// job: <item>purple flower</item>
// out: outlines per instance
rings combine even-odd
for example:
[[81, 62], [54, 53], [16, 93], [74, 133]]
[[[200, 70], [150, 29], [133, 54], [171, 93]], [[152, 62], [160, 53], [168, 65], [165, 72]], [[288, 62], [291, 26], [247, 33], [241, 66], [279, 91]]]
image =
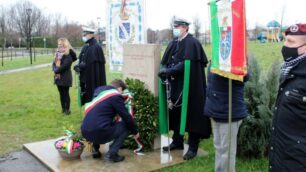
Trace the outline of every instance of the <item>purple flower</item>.
[[63, 140], [59, 140], [58, 142], [57, 140], [56, 147], [56, 148], [61, 149], [63, 146], [65, 141]]

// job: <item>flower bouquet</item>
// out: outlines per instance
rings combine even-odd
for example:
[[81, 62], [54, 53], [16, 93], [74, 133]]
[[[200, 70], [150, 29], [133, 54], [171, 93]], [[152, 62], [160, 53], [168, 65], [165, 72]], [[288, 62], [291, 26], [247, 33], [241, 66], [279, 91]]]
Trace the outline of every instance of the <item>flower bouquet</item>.
[[66, 136], [55, 141], [55, 147], [58, 151], [61, 157], [66, 160], [72, 160], [80, 158], [80, 156], [82, 153], [84, 148], [83, 137], [79, 134], [77, 132], [73, 132], [69, 130], [66, 130]]

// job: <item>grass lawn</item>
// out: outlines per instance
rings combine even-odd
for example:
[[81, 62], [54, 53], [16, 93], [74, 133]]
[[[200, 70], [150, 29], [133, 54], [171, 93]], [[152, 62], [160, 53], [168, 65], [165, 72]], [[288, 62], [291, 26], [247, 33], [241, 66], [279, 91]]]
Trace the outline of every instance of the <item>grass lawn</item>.
[[[0, 75], [0, 90], [1, 94], [0, 103], [0, 146], [0, 155], [16, 149], [21, 149], [21, 145], [24, 143], [51, 138], [54, 138], [64, 134], [63, 131], [63, 127], [68, 127], [71, 125], [78, 127], [82, 119], [82, 115], [80, 114], [80, 110], [77, 106], [76, 89], [75, 84], [70, 90], [72, 115], [68, 116], [64, 116], [61, 114], [61, 110], [58, 91], [56, 86], [53, 83], [53, 74], [50, 68], [44, 68], [25, 72], [2, 75]], [[108, 82], [116, 77], [120, 78], [122, 74], [113, 74], [108, 76]]]
[[[2, 59], [0, 59], [0, 71], [8, 70], [13, 69], [24, 67], [26, 67], [31, 66], [30, 62], [30, 58], [28, 57], [17, 57], [19, 58], [14, 58], [11, 60], [8, 58], [3, 59], [3, 63], [4, 65], [2, 67]], [[51, 63], [53, 61], [54, 57], [51, 55], [41, 55], [36, 57], [36, 61], [34, 63], [34, 57], [32, 57], [32, 66], [40, 64]]]
[[[70, 89], [71, 103], [71, 108], [72, 112], [70, 116], [62, 116], [58, 92], [56, 87], [53, 83], [53, 75], [50, 68], [43, 68], [35, 70], [9, 74], [4, 75], [0, 75], [0, 94], [1, 92], [0, 102], [0, 155], [16, 150], [20, 150], [24, 143], [44, 140], [58, 137], [64, 134], [63, 127], [73, 125], [78, 128], [83, 117], [76, 103], [77, 101], [76, 94], [77, 90], [75, 85]], [[200, 147], [209, 152], [208, 157], [198, 158], [183, 164], [160, 170], [161, 171], [214, 171], [214, 151], [212, 139], [202, 141]], [[266, 71], [273, 62], [281, 58], [280, 50], [281, 48], [281, 43], [277, 44], [268, 43], [263, 45], [252, 42], [248, 44], [249, 53], [253, 53], [258, 60], [263, 70]], [[252, 160], [243, 160], [238, 158], [236, 166], [238, 172], [261, 171], [268, 171], [268, 165], [267, 158]], [[6, 62], [5, 70], [21, 66], [30, 62], [28, 58], [16, 59]], [[39, 57], [35, 64], [42, 63], [47, 63], [52, 61], [53, 57], [49, 56], [47, 57]], [[115, 78], [121, 78], [122, 74], [114, 74], [107, 73], [107, 78], [108, 82]], [[210, 47], [205, 47], [208, 56], [210, 56]], [[4, 70], [1, 66], [0, 70]]]

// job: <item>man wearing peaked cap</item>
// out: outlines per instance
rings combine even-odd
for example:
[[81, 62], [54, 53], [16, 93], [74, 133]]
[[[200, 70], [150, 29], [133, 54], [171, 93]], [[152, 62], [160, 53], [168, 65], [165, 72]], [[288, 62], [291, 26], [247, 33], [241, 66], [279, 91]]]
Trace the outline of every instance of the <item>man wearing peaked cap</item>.
[[[205, 73], [205, 69], [207, 62], [207, 58], [202, 46], [197, 39], [188, 33], [190, 23], [186, 20], [181, 18], [175, 18], [173, 22], [173, 32], [174, 40], [169, 43], [161, 61], [161, 69], [158, 75], [165, 83], [170, 83], [166, 85], [170, 97], [167, 94], [167, 99], [160, 101], [160, 107], [168, 103], [168, 107], [164, 107], [169, 110], [169, 128], [174, 131], [172, 144], [162, 148], [165, 151], [179, 149], [184, 149], [184, 141], [183, 132], [187, 131], [189, 135], [188, 140], [189, 147], [187, 152], [183, 157], [184, 160], [189, 160], [194, 158], [197, 154], [200, 139], [209, 138], [211, 133], [209, 118], [203, 115], [203, 107], [205, 103], [205, 90], [206, 86]], [[186, 122], [181, 123], [186, 127], [180, 127], [181, 121], [185, 121], [182, 117], [183, 112], [186, 117]], [[159, 91], [160, 95], [167, 90], [162, 86]], [[163, 112], [159, 115], [164, 119]], [[187, 107], [187, 112], [184, 111]]]
[[[105, 64], [105, 59], [103, 51], [101, 46], [97, 42], [97, 41], [94, 37], [95, 29], [87, 27], [83, 27], [83, 32], [82, 39], [85, 44], [82, 48], [79, 57], [79, 63], [74, 66], [74, 70], [79, 74], [80, 97], [81, 101], [81, 106], [88, 102], [90, 102], [93, 98], [94, 91], [97, 87], [106, 85]], [[101, 155], [99, 151], [99, 144], [94, 143], [93, 156], [95, 158], [99, 158]]]
[[176, 27], [180, 26], [181, 25], [189, 26], [190, 24], [190, 22], [185, 19], [181, 18], [175, 18], [173, 22], [173, 26]]
[[87, 27], [83, 26], [85, 27], [82, 27], [83, 33], [92, 34], [93, 34], [97, 31], [95, 29]]
[[289, 172], [306, 171], [306, 24], [297, 24], [289, 27], [285, 32], [286, 40], [282, 49], [282, 53], [284, 60], [284, 62], [281, 67], [279, 88], [273, 118], [271, 132], [271, 138], [269, 150], [269, 170], [272, 172], [277, 172], [284, 171]]

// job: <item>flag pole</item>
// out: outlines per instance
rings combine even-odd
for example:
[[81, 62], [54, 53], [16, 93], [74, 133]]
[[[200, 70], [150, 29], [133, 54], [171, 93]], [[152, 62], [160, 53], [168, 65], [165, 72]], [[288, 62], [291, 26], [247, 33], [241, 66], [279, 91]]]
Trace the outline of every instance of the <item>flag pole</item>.
[[169, 120], [169, 110], [168, 99], [172, 98], [170, 96], [171, 92], [170, 94], [169, 83], [168, 77], [165, 81], [166, 86], [166, 90], [167, 106], [167, 112], [166, 110], [167, 116], [167, 125], [168, 137], [167, 135], [168, 141], [168, 161], [170, 161], [170, 152], [171, 154], [170, 149], [170, 141], [169, 130], [170, 132], [169, 128], [170, 130], [169, 125], [170, 123], [169, 122], [170, 118]]
[[232, 79], [229, 79], [229, 103], [228, 120], [228, 157], [227, 168], [227, 172], [230, 172], [230, 166], [231, 164], [230, 165], [231, 156], [230, 158], [231, 154], [231, 136], [232, 130], [231, 132], [232, 128], [231, 126], [232, 122]]

